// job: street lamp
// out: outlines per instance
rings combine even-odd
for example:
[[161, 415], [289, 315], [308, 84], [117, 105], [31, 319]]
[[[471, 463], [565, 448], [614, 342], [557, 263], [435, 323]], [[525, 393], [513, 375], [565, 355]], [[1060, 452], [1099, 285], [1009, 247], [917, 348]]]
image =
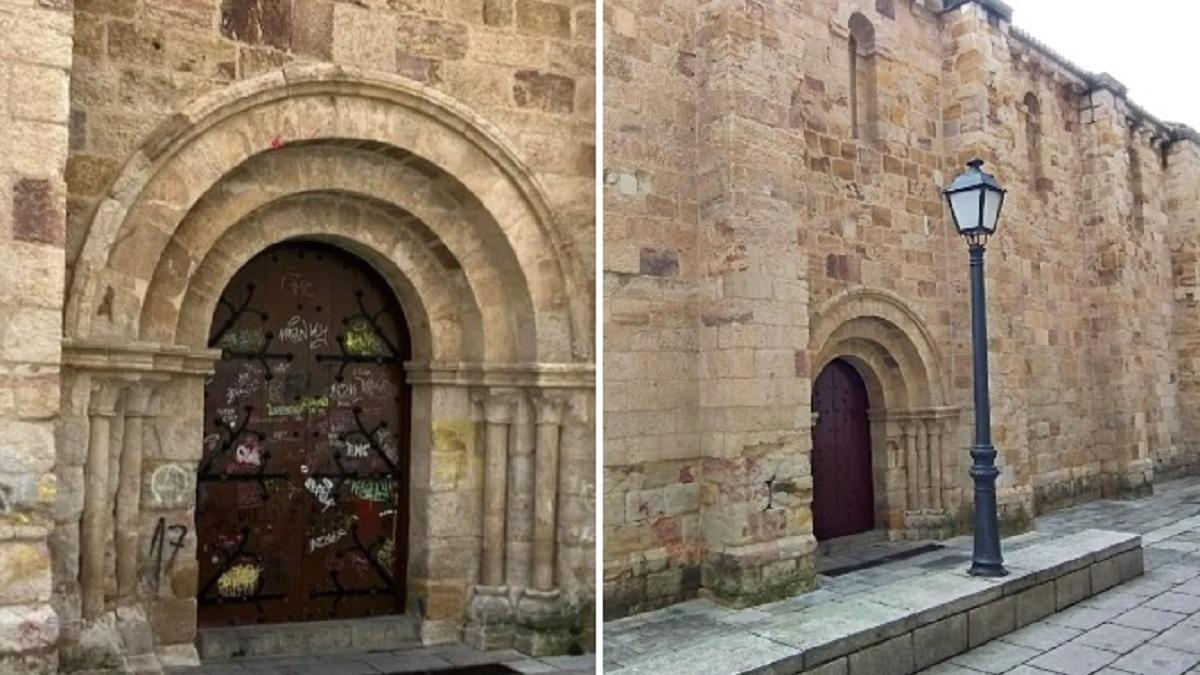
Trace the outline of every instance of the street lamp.
[[974, 403], [975, 407], [975, 442], [970, 452], [973, 462], [970, 473], [974, 483], [974, 549], [969, 574], [973, 576], [996, 577], [1007, 575], [1001, 554], [995, 482], [999, 472], [995, 466], [996, 451], [991, 442], [990, 408], [988, 383], [986, 308], [984, 280], [984, 254], [988, 237], [994, 234], [1006, 193], [992, 176], [981, 171], [983, 161], [977, 159], [968, 163], [968, 170], [960, 176], [944, 191], [958, 232], [967, 239], [970, 256]]

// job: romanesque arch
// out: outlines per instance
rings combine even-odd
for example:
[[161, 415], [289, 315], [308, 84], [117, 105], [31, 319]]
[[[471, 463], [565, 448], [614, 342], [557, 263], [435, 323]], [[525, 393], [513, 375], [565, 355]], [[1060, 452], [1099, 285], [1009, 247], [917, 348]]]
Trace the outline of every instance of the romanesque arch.
[[865, 381], [870, 402], [877, 523], [891, 530], [909, 530], [924, 534], [941, 526], [945, 513], [941, 449], [957, 411], [946, 403], [941, 356], [921, 316], [898, 295], [881, 289], [857, 288], [840, 293], [819, 306], [812, 315], [809, 347], [814, 378], [835, 358], [850, 363]]
[[[87, 483], [77, 532], [65, 522], [58, 554], [78, 553], [79, 576], [61, 575], [62, 606], [80, 598], [66, 641], [102, 642], [117, 605], [134, 607], [154, 635], [154, 647], [187, 649], [195, 634], [194, 470], [201, 451], [200, 397], [204, 376], [220, 353], [206, 345], [212, 313], [226, 284], [246, 262], [273, 243], [303, 238], [333, 244], [366, 261], [387, 281], [403, 306], [413, 343], [413, 359], [405, 365], [412, 393], [409, 607], [427, 641], [460, 638], [482, 646], [515, 645], [533, 653], [563, 650], [591, 593], [590, 488], [591, 463], [592, 315], [590, 285], [534, 176], [496, 129], [457, 102], [399, 78], [333, 65], [303, 65], [237, 83], [182, 109], [151, 135], [128, 162], [95, 213], [71, 277], [65, 322], [67, 376], [65, 426], [86, 451], [61, 471], [82, 471]], [[178, 534], [168, 544], [170, 568], [165, 570], [155, 528]], [[105, 509], [107, 494], [119, 494], [115, 518]]]

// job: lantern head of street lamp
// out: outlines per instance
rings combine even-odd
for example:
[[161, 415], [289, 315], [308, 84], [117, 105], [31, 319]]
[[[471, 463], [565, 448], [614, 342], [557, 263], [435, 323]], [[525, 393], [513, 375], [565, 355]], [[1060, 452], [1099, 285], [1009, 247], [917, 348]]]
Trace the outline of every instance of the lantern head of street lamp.
[[968, 163], [968, 170], [956, 178], [950, 186], [944, 190], [958, 232], [968, 239], [971, 246], [984, 246], [987, 238], [995, 232], [1006, 192], [992, 176], [982, 171], [983, 160], [975, 159]]

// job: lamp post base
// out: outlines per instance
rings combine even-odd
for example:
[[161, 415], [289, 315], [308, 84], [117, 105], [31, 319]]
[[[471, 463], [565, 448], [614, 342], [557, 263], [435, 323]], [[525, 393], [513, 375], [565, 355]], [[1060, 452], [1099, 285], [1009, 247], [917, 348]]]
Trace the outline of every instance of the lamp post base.
[[1007, 576], [1009, 573], [1001, 563], [984, 563], [974, 562], [968, 571], [969, 576], [986, 577], [1000, 577]]

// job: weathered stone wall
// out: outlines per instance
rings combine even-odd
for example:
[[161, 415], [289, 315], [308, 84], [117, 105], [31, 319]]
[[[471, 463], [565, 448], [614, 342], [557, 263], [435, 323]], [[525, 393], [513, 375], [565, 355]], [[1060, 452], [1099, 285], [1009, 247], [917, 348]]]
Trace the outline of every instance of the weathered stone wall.
[[699, 334], [698, 288], [705, 273], [697, 252], [700, 199], [696, 186], [699, 58], [695, 5], [691, 0], [646, 3], [627, 0], [605, 2], [605, 65], [604, 212], [605, 418], [604, 442], [605, 614], [619, 615], [688, 599], [700, 586], [700, 531], [701, 421], [699, 413]]
[[[196, 413], [207, 354], [193, 353], [212, 307], [177, 316], [182, 308], [202, 307], [227, 270], [206, 268], [211, 254], [225, 265], [285, 236], [322, 234], [342, 240], [386, 272], [399, 290], [420, 286], [405, 306], [433, 303], [419, 338], [433, 343], [409, 377], [426, 379], [414, 400], [414, 477], [415, 516], [409, 595], [427, 641], [459, 639], [480, 579], [479, 532], [460, 527], [481, 518], [483, 444], [451, 435], [480, 427], [471, 396], [513, 386], [523, 393], [512, 460], [506, 588], [509, 602], [501, 643], [540, 653], [589, 645], [594, 544], [590, 369], [592, 284], [594, 240], [594, 4], [579, 0], [415, 0], [242, 2], [230, 0], [84, 0], [0, 8], [0, 91], [19, 91], [2, 110], [17, 119], [3, 145], [16, 149], [12, 180], [5, 175], [0, 223], [12, 215], [22, 273], [14, 295], [38, 310], [12, 305], [4, 344], [13, 344], [13, 414], [28, 419], [28, 443], [49, 443], [62, 397], [57, 462], [22, 468], [21, 509], [53, 500], [55, 474], [62, 485], [47, 555], [46, 530], [13, 530], [36, 541], [30, 553], [54, 560], [52, 603], [63, 627], [59, 650], [68, 668], [154, 667], [194, 661], [196, 571], [193, 502], [201, 429]], [[445, 249], [400, 236], [413, 218], [370, 218], [364, 203], [319, 202], [309, 213], [248, 234], [249, 213], [305, 191], [316, 193], [360, 192], [411, 209], [435, 193], [443, 202], [423, 204]], [[275, 86], [311, 89], [328, 83], [328, 94], [252, 103], [234, 131], [203, 116]], [[60, 383], [57, 370], [65, 289], [83, 289], [66, 308], [71, 373]], [[534, 466], [531, 443], [555, 429], [557, 465]], [[542, 421], [531, 404], [544, 391], [563, 390], [564, 410]], [[520, 260], [496, 263], [503, 245], [480, 231], [504, 231]], [[190, 306], [181, 289], [194, 281], [201, 299]], [[468, 112], [447, 120], [446, 101]], [[408, 152], [432, 159], [435, 168], [408, 159]], [[409, 144], [374, 153], [399, 136]], [[446, 272], [447, 255], [466, 270]], [[525, 590], [539, 602], [517, 607]], [[59, 636], [30, 632], [48, 646]], [[562, 287], [549, 280], [557, 273], [569, 278]]]
[[53, 469], [59, 448], [54, 431], [59, 413], [60, 340], [62, 321], [66, 186], [63, 176], [68, 153], [69, 75], [72, 64], [72, 15], [65, 3], [6, 1], [0, 2], [0, 315], [0, 499], [0, 670], [7, 673], [54, 672], [58, 659], [53, 647], [59, 635], [59, 619], [51, 605], [51, 564], [47, 540], [55, 514], [72, 496], [58, 491]]
[[[72, 151], [67, 173], [69, 194], [68, 261], [74, 261], [94, 209], [122, 165], [164, 120], [201, 95], [294, 62], [335, 62], [399, 75], [447, 94], [471, 107], [516, 143], [526, 163], [542, 181], [578, 252], [591, 271], [595, 238], [593, 184], [595, 148], [594, 3], [583, 0], [375, 0], [360, 2], [314, 0], [261, 3], [229, 0], [169, 0], [151, 3], [134, 0], [81, 0], [75, 3], [76, 34], [71, 82]], [[302, 140], [312, 129], [283, 128], [261, 130], [282, 142]]]
[[[662, 572], [702, 562], [704, 589], [735, 603], [789, 593], [788, 575], [811, 565], [810, 385], [831, 358], [846, 358], [863, 374], [871, 398], [877, 525], [895, 536], [945, 535], [967, 525], [970, 516], [971, 368], [967, 251], [953, 227], [939, 191], [976, 155], [1009, 191], [999, 233], [988, 247], [987, 268], [994, 442], [1000, 454], [999, 500], [1006, 529], [1025, 529], [1035, 514], [1083, 499], [1145, 491], [1155, 475], [1181, 472], [1195, 463], [1195, 448], [1184, 439], [1193, 380], [1194, 298], [1195, 140], [1147, 116], [1127, 99], [1120, 83], [1086, 74], [1013, 28], [1002, 7], [986, 2], [955, 3], [835, 0], [786, 6], [713, 0], [674, 20], [693, 31], [664, 32], [655, 18], [665, 4], [613, 2], [606, 16], [606, 284], [606, 594], [612, 615], [654, 607], [696, 591]], [[696, 133], [683, 141], [637, 119], [653, 110], [660, 125], [670, 120], [643, 100], [695, 101]], [[676, 499], [693, 481], [701, 484], [701, 518], [671, 547], [656, 537], [694, 503]], [[665, 247], [680, 254], [680, 268], [638, 266], [635, 251]], [[656, 329], [645, 317], [635, 331], [617, 307], [657, 308], [676, 323]], [[677, 410], [698, 414], [690, 436], [667, 436]], [[670, 462], [704, 457], [701, 473], [673, 476]], [[649, 205], [696, 203], [696, 214], [668, 209], [647, 215]], [[635, 176], [647, 195], [621, 194], [623, 176]], [[671, 171], [693, 167], [689, 182], [675, 188]], [[931, 462], [940, 467], [940, 484], [928, 482]], [[631, 346], [635, 338], [658, 353], [641, 353]], [[664, 246], [663, 232], [687, 234]], [[685, 62], [696, 77], [680, 77]]]

